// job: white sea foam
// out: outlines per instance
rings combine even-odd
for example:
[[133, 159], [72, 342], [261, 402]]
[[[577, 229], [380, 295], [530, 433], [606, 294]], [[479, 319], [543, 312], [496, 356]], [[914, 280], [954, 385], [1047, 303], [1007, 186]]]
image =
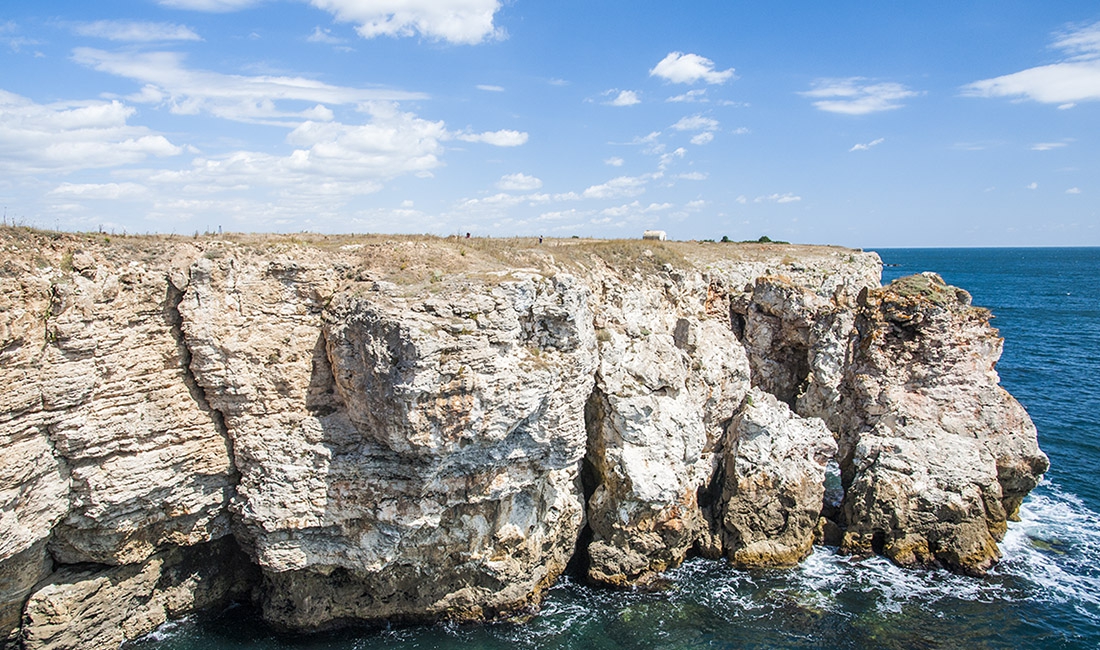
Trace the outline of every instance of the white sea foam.
[[1020, 510], [1021, 522], [1011, 525], [1002, 546], [1006, 558], [996, 572], [1014, 576], [1033, 585], [1030, 596], [1039, 600], [1072, 605], [1077, 612], [1095, 621], [1100, 621], [1100, 571], [1095, 563], [1100, 556], [1100, 515], [1090, 510], [1074, 495], [1066, 493], [1055, 485], [1045, 482], [1040, 491], [1029, 498]]
[[186, 616], [182, 618], [165, 622], [156, 629], [143, 637], [141, 639], [158, 642], [163, 642], [175, 636], [191, 624], [193, 617]]

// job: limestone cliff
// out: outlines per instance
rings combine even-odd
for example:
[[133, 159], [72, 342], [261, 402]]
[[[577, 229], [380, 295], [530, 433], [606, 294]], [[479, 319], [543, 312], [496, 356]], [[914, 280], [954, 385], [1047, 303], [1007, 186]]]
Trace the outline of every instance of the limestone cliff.
[[[571, 561], [596, 583], [642, 584], [693, 553], [727, 557], [736, 567], [791, 566], [807, 554], [826, 514], [847, 553], [882, 552], [902, 564], [938, 564], [977, 574], [997, 559], [996, 539], [1047, 465], [1028, 417], [996, 381], [1000, 339], [965, 293], [926, 276], [880, 289], [878, 256], [840, 248], [659, 242], [478, 240], [395, 237], [111, 237], [0, 230], [0, 598], [0, 638], [25, 648], [115, 647], [175, 616], [251, 596], [275, 625], [306, 631], [366, 620], [481, 619], [531, 608]], [[843, 505], [823, 510], [825, 465], [839, 462], [845, 489]]]

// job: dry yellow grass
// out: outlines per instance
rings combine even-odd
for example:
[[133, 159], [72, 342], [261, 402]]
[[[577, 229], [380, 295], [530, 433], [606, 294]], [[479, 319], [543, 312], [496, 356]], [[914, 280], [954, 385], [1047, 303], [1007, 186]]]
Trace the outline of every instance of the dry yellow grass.
[[229, 254], [261, 256], [302, 252], [331, 254], [334, 262], [352, 265], [369, 272], [372, 277], [404, 285], [428, 284], [459, 276], [483, 279], [506, 270], [527, 268], [549, 274], [560, 271], [581, 272], [603, 264], [621, 273], [657, 272], [666, 265], [680, 269], [701, 269], [717, 263], [752, 261], [789, 264], [854, 252], [840, 247], [781, 244], [648, 241], [634, 239], [540, 239], [531, 237], [498, 238], [415, 235], [346, 234], [332, 235], [310, 233], [278, 234], [227, 233], [191, 236], [169, 235], [105, 235], [101, 233], [70, 233], [6, 226], [0, 228], [1, 259], [36, 259], [39, 266], [59, 267], [63, 257], [77, 250], [97, 251], [106, 259], [119, 262], [134, 260], [148, 262], [163, 260], [181, 245], [192, 245], [214, 260]]

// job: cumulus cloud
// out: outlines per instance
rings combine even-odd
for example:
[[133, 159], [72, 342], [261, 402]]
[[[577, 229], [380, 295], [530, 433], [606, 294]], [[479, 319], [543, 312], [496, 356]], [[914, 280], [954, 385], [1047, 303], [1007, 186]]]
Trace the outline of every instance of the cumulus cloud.
[[699, 181], [705, 180], [710, 176], [706, 173], [695, 171], [693, 172], [678, 174], [677, 178], [685, 180]]
[[901, 108], [904, 104], [900, 101], [920, 95], [901, 84], [890, 82], [872, 82], [859, 76], [841, 79], [820, 79], [815, 82], [812, 90], [798, 93], [815, 100], [812, 104], [818, 109], [829, 112], [851, 115], [861, 115]]
[[1081, 190], [1077, 187], [1073, 187], [1066, 190], [1067, 195], [1068, 194], [1080, 194]]
[[8, 173], [69, 172], [84, 169], [113, 167], [142, 161], [150, 157], [174, 156], [184, 151], [163, 136], [143, 127], [129, 125], [128, 120], [136, 112], [134, 108], [117, 101], [88, 101], [39, 104], [18, 95], [0, 90], [0, 169]]
[[375, 103], [367, 106], [369, 120], [362, 124], [307, 121], [291, 131], [285, 140], [295, 149], [285, 156], [253, 151], [234, 151], [222, 155], [196, 158], [189, 169], [157, 172], [150, 175], [148, 182], [189, 188], [191, 194], [262, 188], [273, 190], [280, 195], [343, 197], [372, 193], [381, 189], [385, 181], [404, 174], [426, 174], [441, 164], [442, 142], [450, 137], [443, 122], [425, 120], [387, 103]]
[[612, 157], [605, 160], [604, 159], [604, 163], [610, 166], [617, 167], [621, 167], [625, 162], [623, 158], [619, 157]]
[[504, 175], [496, 185], [498, 189], [509, 191], [532, 191], [541, 188], [543, 184], [542, 180], [533, 176], [520, 173]]
[[715, 70], [715, 63], [709, 59], [693, 53], [671, 52], [654, 67], [649, 72], [650, 76], [655, 76], [674, 83], [692, 84], [702, 81], [708, 84], [721, 84], [733, 78], [736, 71], [732, 68], [720, 71]]
[[992, 98], [997, 97], [1026, 98], [1043, 103], [1057, 104], [1060, 109], [1072, 108], [1079, 101], [1100, 100], [1100, 21], [1089, 25], [1073, 28], [1056, 35], [1051, 47], [1062, 52], [1064, 57], [1061, 61], [997, 77], [976, 81], [963, 87], [961, 92], [967, 96]]
[[701, 115], [695, 115], [682, 118], [670, 127], [680, 131], [712, 131], [719, 129], [719, 122], [711, 118], [705, 117]]
[[1026, 186], [1025, 185], [1026, 189], [1032, 190], [1036, 190], [1038, 187], [1038, 183], [1036, 182], [1032, 182]]
[[603, 215], [618, 218], [627, 217], [633, 215], [643, 215], [667, 211], [674, 206], [670, 203], [654, 203], [644, 206], [638, 201], [633, 201], [632, 203], [606, 208], [599, 212]]
[[756, 197], [753, 201], [757, 203], [772, 202], [781, 204], [801, 201], [801, 197], [791, 193], [779, 194], [774, 194]]
[[674, 103], [679, 102], [688, 103], [707, 102], [706, 93], [706, 88], [698, 89], [690, 90], [683, 94], [670, 97], [665, 101]]
[[614, 98], [606, 103], [612, 106], [632, 106], [641, 103], [641, 101], [635, 91], [627, 90], [618, 91], [618, 89], [606, 91], [605, 95], [617, 94]]
[[74, 32], [80, 35], [105, 39], [113, 41], [130, 42], [196, 41], [202, 40], [200, 36], [186, 26], [169, 23], [117, 20], [102, 20], [93, 22], [77, 24], [73, 27]]
[[[174, 52], [114, 53], [91, 48], [76, 48], [73, 55], [75, 61], [93, 69], [125, 78], [144, 84], [142, 91], [133, 97], [131, 101], [169, 106], [172, 113], [193, 115], [205, 112], [226, 119], [249, 122], [276, 123], [293, 126], [305, 120], [316, 119], [326, 113], [323, 104], [350, 105], [379, 100], [423, 99], [423, 94], [392, 90], [335, 86], [304, 77], [229, 75], [210, 71], [190, 69], [185, 66], [183, 55]], [[322, 103], [320, 113], [317, 106], [296, 110], [279, 107], [282, 103]]]
[[644, 192], [650, 177], [646, 176], [633, 177], [627, 176], [621, 176], [598, 185], [589, 186], [580, 196], [587, 199], [604, 199], [635, 196]]
[[702, 146], [710, 143], [714, 138], [714, 132], [706, 131], [697, 134], [690, 139], [691, 144]]
[[477, 44], [487, 39], [503, 37], [503, 32], [493, 25], [494, 16], [501, 6], [499, 0], [310, 0], [310, 4], [334, 15], [337, 20], [356, 24], [356, 31], [364, 38], [383, 36], [401, 37], [419, 34], [429, 39], [446, 41], [457, 44]]
[[883, 138], [878, 138], [867, 143], [858, 143], [854, 145], [848, 152], [865, 151], [870, 149], [884, 142], [886, 140]]
[[504, 92], [505, 89], [502, 87], [497, 85], [479, 84], [475, 86], [476, 88], [483, 91], [492, 92]]
[[511, 147], [523, 145], [527, 142], [529, 135], [525, 132], [521, 132], [513, 130], [500, 130], [496, 131], [478, 133], [460, 132], [453, 135], [458, 140], [469, 142], [478, 142], [501, 147]]

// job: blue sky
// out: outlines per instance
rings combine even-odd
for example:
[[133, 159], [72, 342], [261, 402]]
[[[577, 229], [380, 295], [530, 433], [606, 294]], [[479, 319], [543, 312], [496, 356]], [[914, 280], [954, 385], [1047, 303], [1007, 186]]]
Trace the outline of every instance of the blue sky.
[[863, 246], [1100, 245], [1100, 8], [1095, 1], [1019, 2], [830, 3], [660, 2], [641, 0], [116, 0], [108, 3], [5, 0], [0, 11], [0, 200], [8, 222], [70, 230], [191, 233], [195, 231], [355, 232], [626, 237], [657, 227], [676, 239], [759, 238]]

